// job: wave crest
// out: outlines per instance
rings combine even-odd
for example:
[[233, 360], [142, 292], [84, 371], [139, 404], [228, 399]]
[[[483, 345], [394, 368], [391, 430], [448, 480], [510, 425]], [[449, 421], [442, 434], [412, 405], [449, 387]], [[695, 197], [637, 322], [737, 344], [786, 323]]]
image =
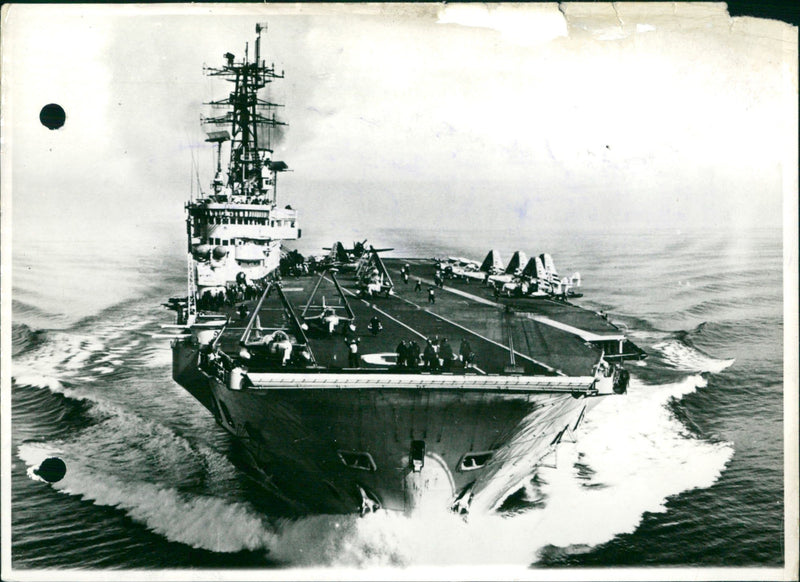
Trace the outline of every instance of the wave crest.
[[719, 373], [734, 364], [735, 359], [718, 359], [678, 339], [672, 339], [655, 344], [653, 348], [660, 351], [662, 359], [670, 366], [681, 371], [696, 372]]

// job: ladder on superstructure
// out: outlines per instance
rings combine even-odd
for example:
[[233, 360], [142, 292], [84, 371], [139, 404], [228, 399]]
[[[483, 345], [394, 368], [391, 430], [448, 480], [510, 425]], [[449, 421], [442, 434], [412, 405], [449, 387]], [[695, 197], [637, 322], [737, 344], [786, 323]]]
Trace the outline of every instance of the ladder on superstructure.
[[195, 283], [195, 271], [191, 251], [187, 257], [188, 276], [187, 277], [187, 319], [186, 323], [190, 325], [194, 323], [197, 315], [197, 309], [195, 293], [196, 286]]

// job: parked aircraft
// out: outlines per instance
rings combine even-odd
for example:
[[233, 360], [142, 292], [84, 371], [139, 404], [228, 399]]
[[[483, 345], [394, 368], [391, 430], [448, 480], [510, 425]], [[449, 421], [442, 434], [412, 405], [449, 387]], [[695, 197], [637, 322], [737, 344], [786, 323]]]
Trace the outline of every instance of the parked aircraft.
[[383, 294], [387, 297], [392, 293], [394, 285], [388, 271], [378, 253], [385, 250], [393, 250], [391, 249], [376, 249], [370, 246], [368, 251], [361, 258], [356, 273], [360, 295], [365, 296], [374, 297]]
[[322, 298], [321, 310], [318, 314], [310, 316], [304, 313], [302, 316], [302, 322], [319, 330], [324, 331], [331, 335], [335, 333], [341, 324], [353, 322], [355, 317], [338, 314], [337, 310], [345, 310], [345, 306], [338, 306], [326, 305], [325, 295]]
[[[332, 335], [342, 323], [348, 323], [351, 328], [354, 324], [355, 316], [336, 278], [336, 269], [332, 268], [322, 272], [301, 314], [300, 318], [306, 329], [312, 327]], [[322, 295], [321, 305], [315, 305], [313, 301], [322, 283], [326, 281], [333, 284], [335, 290], [339, 297], [340, 305], [326, 305], [326, 297]], [[318, 309], [315, 314], [309, 314]]]
[[[362, 241], [354, 241], [352, 247], [348, 250], [339, 240], [330, 247], [322, 248], [330, 252], [322, 259], [321, 264], [324, 268], [334, 267], [343, 272], [355, 271], [359, 266], [361, 259], [367, 255], [372, 246], [370, 246], [368, 250], [366, 246], [367, 238]], [[383, 248], [381, 249], [374, 249], [378, 252], [394, 250], [391, 248]]]

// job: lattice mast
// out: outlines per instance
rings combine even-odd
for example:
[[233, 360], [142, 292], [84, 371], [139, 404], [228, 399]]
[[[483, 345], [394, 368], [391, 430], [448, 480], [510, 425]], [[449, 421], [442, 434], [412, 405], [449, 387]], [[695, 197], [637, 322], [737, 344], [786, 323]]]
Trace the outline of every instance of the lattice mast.
[[[209, 140], [218, 144], [218, 173], [214, 183], [217, 194], [226, 184], [232, 196], [266, 198], [275, 203], [276, 172], [287, 170], [286, 163], [271, 161], [277, 127], [287, 125], [275, 118], [275, 109], [283, 106], [260, 98], [257, 93], [274, 80], [283, 78], [285, 73], [276, 71], [274, 64], [268, 66], [260, 55], [261, 33], [266, 30], [266, 24], [256, 24], [255, 58], [249, 60], [249, 44], [246, 44], [244, 59], [238, 61], [232, 53], [225, 53], [226, 62], [221, 68], [203, 67], [208, 76], [219, 76], [234, 84], [234, 88], [227, 98], [206, 103], [214, 108], [227, 109], [224, 115], [204, 118], [204, 123], [230, 127], [230, 136], [223, 132], [209, 133]], [[227, 139], [231, 141], [227, 181], [221, 174], [221, 143]]]

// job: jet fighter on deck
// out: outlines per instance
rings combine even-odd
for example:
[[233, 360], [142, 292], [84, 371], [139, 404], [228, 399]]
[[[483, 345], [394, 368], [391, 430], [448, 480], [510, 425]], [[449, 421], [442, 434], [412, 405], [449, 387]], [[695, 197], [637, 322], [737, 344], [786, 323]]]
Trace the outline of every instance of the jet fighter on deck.
[[349, 323], [354, 321], [354, 317], [345, 315], [340, 315], [336, 310], [344, 310], [345, 306], [338, 306], [326, 305], [325, 296], [322, 297], [321, 311], [315, 315], [302, 315], [302, 321], [309, 326], [325, 332], [332, 336], [339, 328], [340, 324]]
[[[342, 329], [343, 333], [354, 327], [355, 315], [335, 276], [336, 269], [331, 269], [321, 272], [319, 278], [302, 312], [300, 317], [306, 329], [313, 328], [329, 335], [333, 335], [342, 324], [349, 324]], [[339, 299], [339, 305], [327, 304], [323, 294], [320, 306], [313, 303], [316, 294], [323, 282], [326, 282], [334, 287]]]

